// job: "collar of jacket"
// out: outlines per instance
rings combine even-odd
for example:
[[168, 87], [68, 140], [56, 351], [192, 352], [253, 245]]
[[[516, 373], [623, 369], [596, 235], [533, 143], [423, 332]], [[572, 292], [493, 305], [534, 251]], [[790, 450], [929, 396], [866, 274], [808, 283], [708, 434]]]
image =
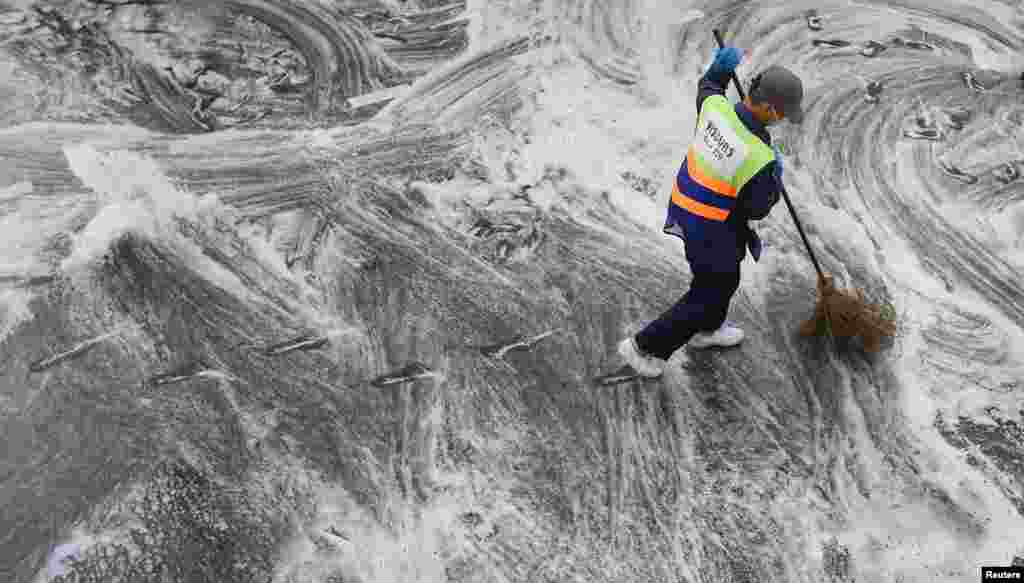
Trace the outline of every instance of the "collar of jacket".
[[734, 110], [746, 126], [766, 144], [772, 146], [771, 137], [765, 125], [755, 118], [751, 110], [743, 102], [737, 102], [734, 107]]

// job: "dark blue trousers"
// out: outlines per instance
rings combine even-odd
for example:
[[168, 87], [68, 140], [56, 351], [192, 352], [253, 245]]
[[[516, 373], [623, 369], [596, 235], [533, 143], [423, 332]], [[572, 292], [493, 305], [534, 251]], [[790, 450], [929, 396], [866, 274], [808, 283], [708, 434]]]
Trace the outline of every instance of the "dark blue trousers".
[[648, 354], [666, 360], [679, 348], [685, 344], [698, 332], [716, 330], [725, 321], [731, 298], [739, 287], [740, 277], [740, 263], [736, 261], [734, 269], [718, 265], [712, 266], [702, 265], [690, 260], [693, 277], [688, 292], [657, 319], [651, 322], [634, 337], [638, 347]]

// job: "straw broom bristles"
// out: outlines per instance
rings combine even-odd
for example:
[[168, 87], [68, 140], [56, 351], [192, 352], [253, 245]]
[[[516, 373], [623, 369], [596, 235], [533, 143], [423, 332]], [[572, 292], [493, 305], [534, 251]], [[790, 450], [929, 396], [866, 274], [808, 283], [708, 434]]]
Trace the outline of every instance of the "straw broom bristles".
[[818, 280], [819, 297], [813, 316], [800, 326], [800, 334], [806, 336], [827, 334], [836, 337], [861, 337], [866, 351], [876, 352], [881, 348], [882, 339], [894, 336], [897, 329], [894, 310], [889, 306], [880, 307], [869, 303], [859, 289], [855, 294], [836, 289], [832, 276], [824, 276]]

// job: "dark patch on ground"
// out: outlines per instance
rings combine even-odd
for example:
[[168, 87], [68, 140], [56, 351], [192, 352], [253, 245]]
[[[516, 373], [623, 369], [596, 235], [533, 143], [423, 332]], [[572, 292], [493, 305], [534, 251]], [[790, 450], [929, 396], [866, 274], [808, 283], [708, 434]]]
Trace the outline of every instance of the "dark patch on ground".
[[[995, 424], [978, 423], [962, 415], [952, 427], [940, 414], [933, 423], [945, 440], [960, 450], [975, 449], [999, 471], [1004, 472], [1013, 479], [1015, 485], [1012, 489], [1002, 488], [1021, 516], [1024, 516], [1024, 494], [1016, 484], [1024, 483], [1024, 426], [1018, 421], [993, 413], [992, 418]], [[975, 461], [972, 465], [986, 466], [974, 453], [970, 455]]]
[[77, 560], [73, 560], [67, 574], [53, 579], [53, 583], [142, 583], [170, 581], [250, 583], [270, 581], [277, 554], [277, 546], [290, 530], [288, 525], [257, 504], [243, 491], [234, 491], [213, 481], [200, 470], [182, 461], [163, 461], [155, 467], [138, 499], [129, 504], [128, 514], [143, 525], [129, 530], [129, 540], [103, 544], [89, 549]]

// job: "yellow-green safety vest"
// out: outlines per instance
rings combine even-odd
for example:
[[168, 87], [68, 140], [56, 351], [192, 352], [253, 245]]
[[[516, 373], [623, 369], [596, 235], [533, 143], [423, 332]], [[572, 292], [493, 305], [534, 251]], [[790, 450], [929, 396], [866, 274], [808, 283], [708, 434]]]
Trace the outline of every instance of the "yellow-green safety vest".
[[751, 131], [746, 126], [736, 113], [733, 106], [724, 95], [712, 95], [704, 100], [698, 120], [694, 140], [687, 153], [685, 162], [686, 172], [680, 171], [674, 184], [671, 200], [673, 204], [690, 213], [712, 221], [725, 221], [735, 206], [738, 193], [747, 182], [765, 166], [775, 160], [774, 151]]

